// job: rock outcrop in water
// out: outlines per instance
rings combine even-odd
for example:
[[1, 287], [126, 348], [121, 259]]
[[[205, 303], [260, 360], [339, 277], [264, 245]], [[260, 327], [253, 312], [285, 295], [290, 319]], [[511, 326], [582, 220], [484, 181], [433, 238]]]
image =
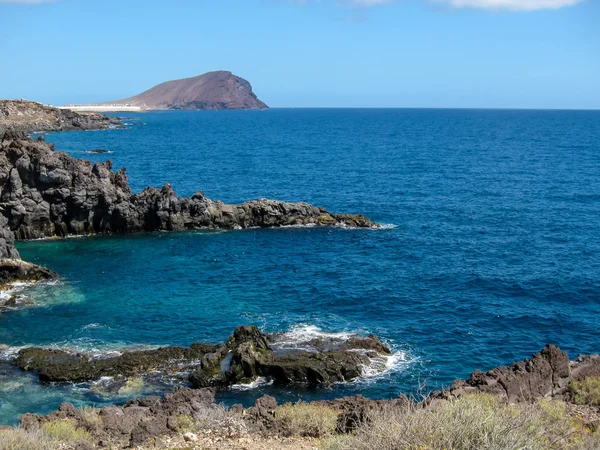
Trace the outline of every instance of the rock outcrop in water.
[[20, 369], [37, 372], [42, 382], [78, 382], [98, 380], [103, 377], [129, 377], [157, 371], [167, 374], [176, 372], [189, 371], [191, 384], [196, 388], [209, 387], [223, 388], [236, 384], [253, 382], [259, 377], [267, 377], [277, 384], [304, 383], [316, 385], [330, 385], [336, 382], [351, 381], [362, 376], [364, 367], [370, 367], [372, 359], [391, 356], [389, 348], [383, 344], [373, 335], [365, 338], [355, 337], [329, 345], [324, 343], [321, 351], [315, 351], [280, 349], [277, 344], [277, 336], [261, 333], [256, 326], [243, 326], [238, 328], [227, 342], [219, 346], [197, 343], [188, 348], [173, 347], [133, 352], [126, 352], [119, 356], [100, 359], [60, 350], [36, 348], [29, 348], [21, 350], [14, 362]]
[[164, 82], [136, 96], [121, 100], [105, 103], [112, 105], [124, 105], [137, 106], [147, 109], [175, 109], [208, 110], [239, 109], [265, 109], [269, 107], [257, 97], [248, 81], [227, 71], [216, 71], [203, 74], [195, 77]]
[[119, 120], [95, 113], [80, 113], [65, 109], [56, 108], [35, 102], [22, 100], [0, 100], [0, 137], [7, 130], [14, 130], [27, 133], [38, 132], [76, 130], [99, 130], [117, 126], [121, 124]]
[[93, 164], [89, 161], [76, 159], [62, 152], [55, 152], [53, 146], [41, 140], [33, 141], [22, 134], [7, 132], [0, 144], [0, 213], [8, 220], [8, 228], [14, 232], [17, 239], [30, 239], [58, 236], [166, 230], [170, 231], [209, 228], [229, 229], [259, 227], [276, 227], [290, 225], [315, 225], [328, 226], [375, 227], [380, 226], [361, 215], [343, 214], [331, 214], [327, 210], [304, 203], [292, 203], [263, 199], [235, 205], [209, 200], [200, 190], [190, 198], [179, 198], [169, 184], [161, 188], [148, 188], [137, 194], [131, 193], [125, 169], [113, 171], [111, 161]]

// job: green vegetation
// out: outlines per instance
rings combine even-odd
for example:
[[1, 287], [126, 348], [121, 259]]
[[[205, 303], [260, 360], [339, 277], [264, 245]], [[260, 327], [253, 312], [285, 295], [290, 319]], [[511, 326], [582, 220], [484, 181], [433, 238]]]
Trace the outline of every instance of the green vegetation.
[[83, 429], [78, 427], [74, 421], [70, 420], [62, 420], [58, 421], [47, 422], [42, 425], [42, 432], [51, 439], [62, 442], [85, 441], [91, 441], [91, 437], [90, 433]]
[[589, 405], [591, 406], [600, 407], [600, 377], [589, 377], [580, 381], [571, 383], [570, 387], [569, 387], [573, 397], [574, 402], [579, 405]]
[[[366, 418], [353, 433], [346, 435], [337, 434], [339, 411], [326, 405], [301, 402], [294, 404], [289, 403], [275, 409], [270, 426], [273, 433], [294, 439], [313, 448], [317, 438], [323, 450], [520, 450], [600, 450], [600, 431], [597, 431], [598, 411], [596, 407], [571, 405], [560, 401], [541, 400], [534, 403], [510, 404], [499, 398], [485, 394], [475, 394], [433, 404], [426, 408], [419, 404], [403, 408], [389, 404], [383, 404], [366, 412]], [[101, 421], [97, 410], [85, 407], [82, 411], [83, 420], [78, 427], [75, 421], [67, 419], [44, 423], [39, 430], [26, 431], [19, 429], [0, 430], [0, 450], [29, 450], [72, 449], [78, 441], [96, 442], [91, 438]], [[169, 419], [179, 437], [179, 446], [188, 445], [183, 439], [184, 433], [207, 433], [235, 445], [236, 439], [246, 437], [244, 446], [249, 442], [260, 442], [262, 436], [255, 434], [248, 440], [248, 426], [252, 426], [252, 415], [248, 424], [240, 413], [228, 411], [224, 406], [211, 406], [194, 412], [194, 416], [183, 414]], [[572, 393], [582, 403], [597, 404], [599, 379], [589, 379], [571, 386]], [[264, 448], [258, 445], [249, 449]]]
[[12, 429], [0, 430], [0, 450], [56, 450], [61, 444], [72, 443], [79, 441], [92, 441], [92, 437], [87, 431], [77, 427], [73, 421], [69, 420], [62, 420], [60, 421], [48, 422], [43, 425], [40, 430], [31, 431], [27, 431], [18, 428]]
[[318, 406], [313, 404], [302, 402], [295, 404], [288, 403], [278, 408], [275, 412], [276, 419], [282, 422], [284, 428], [288, 430], [289, 434], [294, 436], [311, 437], [319, 438], [333, 435], [336, 430], [339, 411], [325, 406]]
[[5, 450], [56, 450], [56, 442], [49, 438], [40, 431], [36, 432], [31, 432], [20, 429], [14, 429], [10, 430], [0, 430], [0, 449]]
[[417, 407], [407, 412], [390, 408], [371, 414], [368, 424], [361, 427], [352, 435], [335, 438], [325, 447], [331, 450], [395, 450], [399, 449], [414, 450], [474, 450], [482, 449], [493, 450], [516, 449], [541, 450], [553, 449], [568, 450], [583, 450], [600, 449], [600, 437], [581, 422], [570, 417], [564, 403], [543, 401], [533, 404], [507, 405], [495, 397], [479, 394], [445, 402], [427, 409]]

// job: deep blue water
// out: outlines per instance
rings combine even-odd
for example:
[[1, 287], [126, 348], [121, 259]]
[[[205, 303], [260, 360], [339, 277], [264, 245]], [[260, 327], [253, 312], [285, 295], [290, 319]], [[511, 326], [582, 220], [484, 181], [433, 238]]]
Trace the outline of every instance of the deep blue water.
[[[279, 109], [266, 111], [159, 112], [131, 115], [127, 129], [49, 134], [45, 138], [75, 157], [97, 160], [112, 159], [115, 169], [126, 165], [133, 190], [169, 182], [181, 196], [202, 190], [211, 198], [235, 203], [261, 197], [312, 202], [336, 212], [360, 213], [390, 226], [383, 230], [294, 229], [167, 233], [27, 242], [18, 244], [23, 258], [56, 269], [66, 280], [55, 286], [39, 286], [25, 291], [39, 305], [0, 315], [0, 343], [12, 348], [27, 345], [53, 345], [100, 350], [140, 345], [188, 345], [197, 341], [221, 342], [240, 324], [256, 324], [267, 331], [311, 331], [376, 333], [398, 352], [397, 365], [383, 376], [364, 382], [324, 389], [275, 390], [279, 398], [315, 398], [360, 393], [374, 397], [392, 397], [401, 392], [414, 392], [424, 380], [432, 388], [469, 375], [475, 369], [486, 369], [530, 356], [548, 343], [558, 344], [571, 355], [600, 352], [600, 112], [584, 111]], [[34, 375], [24, 375], [0, 364], [0, 423], [14, 423], [17, 414], [27, 411], [45, 412], [55, 408], [65, 399], [100, 404], [143, 392], [125, 392], [118, 398], [102, 396], [81, 387], [37, 385]], [[249, 401], [272, 387], [222, 394], [226, 402]], [[107, 156], [84, 153], [97, 147], [112, 151]]]

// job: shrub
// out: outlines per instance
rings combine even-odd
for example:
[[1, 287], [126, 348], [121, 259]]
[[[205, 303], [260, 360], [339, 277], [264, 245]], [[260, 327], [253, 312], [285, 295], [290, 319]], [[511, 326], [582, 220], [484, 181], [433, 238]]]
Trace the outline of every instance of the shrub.
[[11, 430], [0, 430], [0, 449], [5, 450], [56, 450], [56, 443], [43, 434], [41, 431], [31, 432], [16, 428]]
[[234, 415], [221, 405], [217, 405], [204, 408], [196, 412], [194, 417], [185, 414], [177, 416], [174, 424], [177, 432], [182, 433], [192, 432], [193, 433], [203, 429], [209, 429], [218, 430], [229, 437], [236, 437], [245, 435], [248, 433], [246, 425], [243, 419]]
[[275, 417], [291, 435], [311, 437], [323, 437], [333, 435], [336, 429], [339, 412], [332, 408], [324, 406], [320, 406], [303, 402], [295, 404], [288, 403], [280, 407], [275, 410]]
[[183, 414], [176, 417], [174, 423], [176, 431], [180, 433], [195, 432], [201, 428], [201, 424], [197, 423], [192, 417], [188, 415]]
[[67, 419], [68, 420], [63, 420], [47, 422], [42, 425], [41, 430], [47, 436], [52, 439], [63, 442], [86, 441], [91, 441], [92, 439], [90, 433], [83, 429], [77, 427], [75, 422]]
[[102, 420], [99, 414], [99, 410], [95, 408], [89, 406], [85, 406], [85, 407], [81, 409], [82, 419], [88, 429], [92, 430], [96, 428], [97, 426], [101, 424]]
[[573, 399], [576, 404], [583, 405], [587, 405], [599, 407], [600, 405], [600, 377], [589, 377], [580, 381], [571, 383], [570, 390], [573, 395]]
[[329, 450], [368, 450], [372, 449], [385, 450], [407, 449], [422, 450], [470, 450], [481, 449], [492, 450], [515, 449], [541, 450], [550, 449], [600, 449], [600, 440], [589, 432], [582, 424], [571, 419], [567, 413], [566, 407], [563, 403], [543, 401], [533, 404], [507, 405], [495, 397], [479, 394], [445, 402], [436, 407], [423, 409], [416, 407], [407, 412], [391, 407], [371, 413], [368, 423], [360, 428], [352, 435], [338, 438], [329, 443]]

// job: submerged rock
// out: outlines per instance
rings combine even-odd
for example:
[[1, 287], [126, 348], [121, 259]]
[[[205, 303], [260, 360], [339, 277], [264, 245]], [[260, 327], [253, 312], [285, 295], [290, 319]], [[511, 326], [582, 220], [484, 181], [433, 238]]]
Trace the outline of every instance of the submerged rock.
[[94, 154], [103, 154], [110, 153], [108, 150], [104, 149], [91, 149], [93, 150], [88, 150], [87, 153]]

